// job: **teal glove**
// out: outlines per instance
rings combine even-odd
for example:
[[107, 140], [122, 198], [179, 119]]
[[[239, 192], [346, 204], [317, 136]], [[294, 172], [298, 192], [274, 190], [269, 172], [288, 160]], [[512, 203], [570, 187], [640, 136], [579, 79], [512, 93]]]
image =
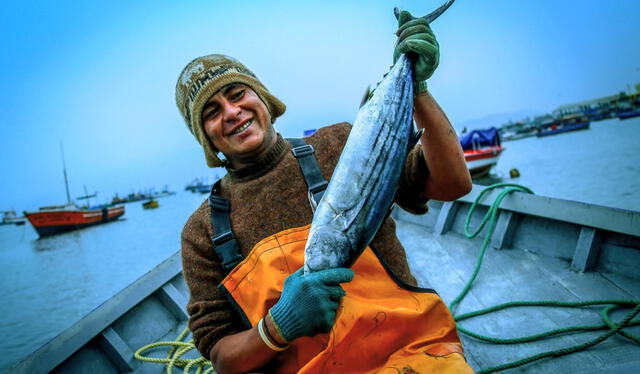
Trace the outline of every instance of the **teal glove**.
[[283, 291], [279, 300], [271, 309], [270, 313], [277, 328], [284, 339], [289, 342], [303, 336], [311, 336], [330, 331], [335, 321], [336, 311], [345, 292], [339, 284], [352, 281], [354, 275], [353, 270], [346, 268], [334, 268], [320, 271], [304, 275], [302, 268], [286, 278], [284, 284]]
[[406, 11], [400, 11], [396, 16], [398, 20], [398, 29], [396, 33], [398, 37], [394, 50], [393, 61], [396, 62], [400, 55], [406, 53], [412, 61], [417, 94], [426, 90], [426, 79], [430, 78], [437, 67], [439, 63], [439, 45], [427, 21], [422, 18], [416, 18]]

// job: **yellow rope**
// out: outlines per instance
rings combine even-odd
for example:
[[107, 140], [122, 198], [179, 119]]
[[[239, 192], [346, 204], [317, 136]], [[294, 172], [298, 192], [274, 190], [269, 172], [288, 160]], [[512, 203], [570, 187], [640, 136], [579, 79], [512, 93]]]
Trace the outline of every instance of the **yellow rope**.
[[[173, 367], [183, 368], [183, 373], [188, 374], [191, 370], [195, 368], [195, 374], [210, 374], [214, 372], [211, 362], [203, 357], [195, 359], [182, 358], [182, 356], [196, 348], [192, 340], [185, 342], [183, 341], [189, 332], [188, 328], [185, 328], [178, 336], [175, 341], [161, 341], [146, 345], [138, 349], [134, 354], [134, 358], [141, 361], [146, 362], [162, 364], [166, 365], [166, 374], [173, 374]], [[143, 353], [149, 350], [155, 349], [162, 347], [170, 347], [165, 358], [144, 356]]]

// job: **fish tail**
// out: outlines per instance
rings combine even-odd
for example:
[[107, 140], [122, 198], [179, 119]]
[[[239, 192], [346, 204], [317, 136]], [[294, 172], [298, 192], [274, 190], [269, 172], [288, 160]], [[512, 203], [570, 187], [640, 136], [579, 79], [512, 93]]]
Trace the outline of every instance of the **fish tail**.
[[[448, 0], [447, 2], [432, 12], [425, 16], [421, 17], [422, 18], [426, 20], [429, 24], [439, 17], [442, 13], [443, 13], [453, 4], [455, 0]], [[396, 7], [394, 9], [394, 14], [397, 20], [399, 19], [400, 10]], [[416, 19], [418, 17], [412, 17], [412, 19]]]

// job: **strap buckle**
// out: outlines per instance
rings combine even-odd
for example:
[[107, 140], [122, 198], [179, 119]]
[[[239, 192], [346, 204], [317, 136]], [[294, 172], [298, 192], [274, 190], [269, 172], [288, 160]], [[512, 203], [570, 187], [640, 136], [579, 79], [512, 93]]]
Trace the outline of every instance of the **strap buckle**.
[[314, 153], [315, 152], [313, 147], [314, 146], [307, 144], [301, 146], [295, 147], [292, 150], [293, 155], [297, 158], [303, 157]]
[[230, 210], [230, 206], [229, 202], [225, 199], [219, 196], [212, 194], [209, 197], [209, 204], [211, 208], [217, 211], [222, 212], [229, 212]]
[[219, 246], [233, 239], [233, 234], [231, 231], [227, 231], [215, 236], [213, 239], [213, 243], [217, 246]]
[[323, 191], [327, 188], [328, 184], [329, 183], [325, 180], [323, 180], [319, 182], [312, 185], [308, 187], [308, 189], [311, 193], [315, 194], [319, 192]]

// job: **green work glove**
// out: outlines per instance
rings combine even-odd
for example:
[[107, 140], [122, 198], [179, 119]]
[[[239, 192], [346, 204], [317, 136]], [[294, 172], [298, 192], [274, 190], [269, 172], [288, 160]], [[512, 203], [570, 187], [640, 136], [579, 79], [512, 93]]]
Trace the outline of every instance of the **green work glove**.
[[439, 45], [427, 21], [422, 18], [416, 18], [406, 11], [400, 11], [397, 15], [399, 29], [395, 32], [398, 37], [394, 50], [393, 61], [396, 62], [400, 55], [406, 53], [412, 62], [414, 74], [415, 90], [417, 94], [426, 90], [426, 79], [432, 76], [439, 63]]
[[283, 291], [279, 300], [271, 309], [271, 314], [276, 325], [283, 338], [288, 342], [303, 336], [311, 336], [330, 331], [335, 322], [336, 312], [340, 301], [345, 293], [339, 283], [350, 282], [354, 276], [353, 270], [346, 268], [329, 269], [311, 273], [304, 275], [302, 268], [286, 278], [284, 284]]

